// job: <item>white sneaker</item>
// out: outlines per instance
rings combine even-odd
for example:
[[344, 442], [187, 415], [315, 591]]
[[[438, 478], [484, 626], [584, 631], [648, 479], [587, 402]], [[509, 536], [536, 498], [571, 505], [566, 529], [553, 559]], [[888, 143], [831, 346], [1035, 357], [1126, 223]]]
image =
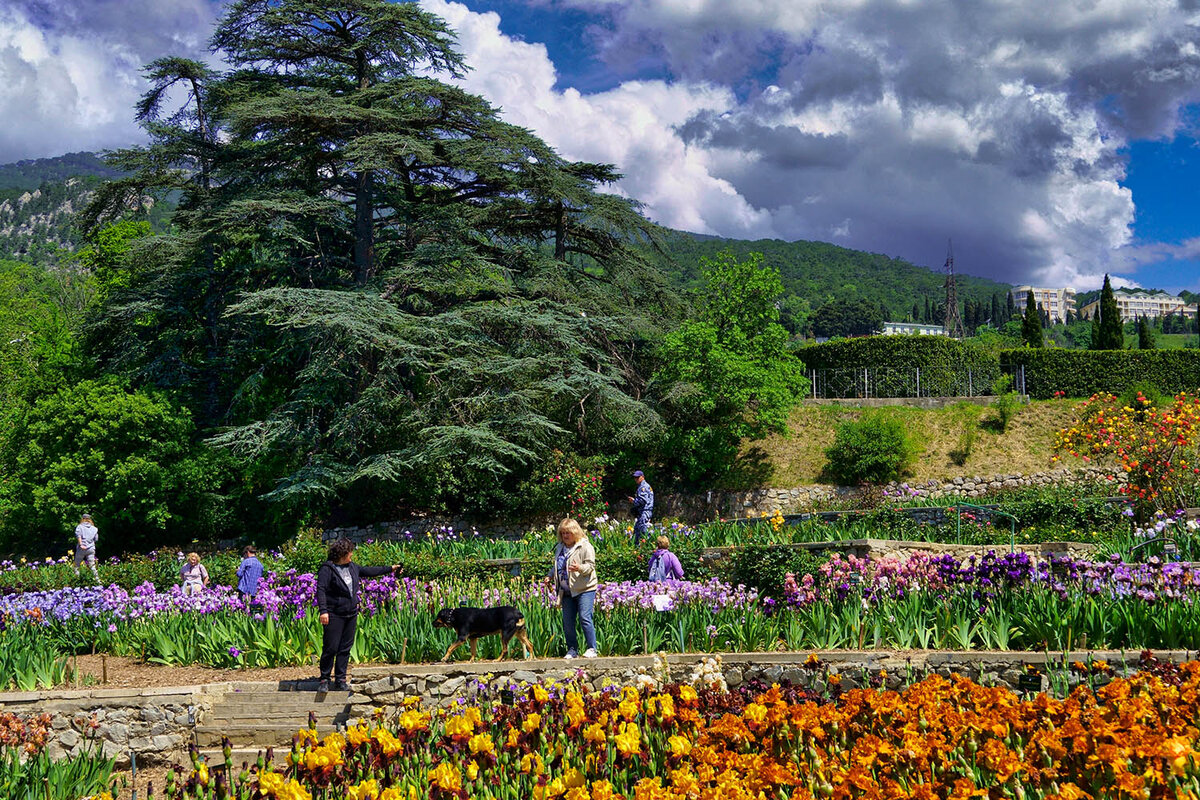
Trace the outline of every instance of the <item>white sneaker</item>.
[[570, 650], [564, 657], [566, 659], [573, 659], [578, 657], [578, 653], [574, 650]]
[[596, 658], [598, 654], [594, 648], [588, 648], [583, 654], [583, 658]]

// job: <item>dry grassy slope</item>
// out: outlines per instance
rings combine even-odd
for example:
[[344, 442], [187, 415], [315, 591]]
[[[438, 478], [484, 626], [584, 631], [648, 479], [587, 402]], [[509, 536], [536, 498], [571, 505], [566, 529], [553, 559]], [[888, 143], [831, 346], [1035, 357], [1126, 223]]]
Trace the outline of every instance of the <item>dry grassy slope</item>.
[[[980, 424], [995, 414], [991, 409], [965, 404], [934, 410], [899, 407], [880, 410], [901, 418], [919, 446], [919, 454], [910, 480], [921, 481], [965, 476], [1036, 472], [1049, 469], [1055, 433], [1070, 421], [1074, 401], [1048, 400], [1022, 406], [1004, 434], [995, 433]], [[749, 445], [746, 454], [753, 461], [765, 461], [771, 468], [766, 485], [791, 486], [822, 482], [820, 474], [825, 464], [824, 449], [832, 444], [836, 427], [840, 421], [859, 417], [865, 409], [834, 406], [803, 405], [792, 414], [789, 436], [775, 436]], [[961, 435], [969, 426], [975, 429], [974, 445], [964, 465], [958, 466], [951, 460], [950, 453], [959, 447]]]

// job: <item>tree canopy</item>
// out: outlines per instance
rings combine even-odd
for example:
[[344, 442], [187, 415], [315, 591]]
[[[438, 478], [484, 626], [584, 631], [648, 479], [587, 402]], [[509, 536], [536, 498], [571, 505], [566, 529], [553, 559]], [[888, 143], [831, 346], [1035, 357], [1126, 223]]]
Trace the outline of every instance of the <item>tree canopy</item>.
[[610, 166], [566, 161], [530, 132], [504, 122], [484, 100], [444, 81], [466, 69], [445, 23], [412, 3], [239, 0], [228, 6], [211, 43], [228, 62], [221, 72], [181, 59], [161, 59], [147, 69], [153, 86], [137, 109], [152, 144], [114, 154], [113, 161], [132, 174], [110, 186], [91, 208], [92, 220], [104, 220], [141, 193], [180, 195], [174, 230], [134, 248], [128, 286], [118, 286], [91, 338], [101, 361], [143, 386], [174, 390], [216, 442], [273, 479], [270, 496], [298, 508], [321, 509], [365, 495], [386, 506], [434, 507], [451, 497], [485, 507], [508, 476], [557, 446], [587, 450], [642, 446], [661, 423], [641, 398], [649, 371], [648, 341], [672, 306], [656, 273], [632, 247], [652, 234], [634, 202], [598, 190], [620, 176]]

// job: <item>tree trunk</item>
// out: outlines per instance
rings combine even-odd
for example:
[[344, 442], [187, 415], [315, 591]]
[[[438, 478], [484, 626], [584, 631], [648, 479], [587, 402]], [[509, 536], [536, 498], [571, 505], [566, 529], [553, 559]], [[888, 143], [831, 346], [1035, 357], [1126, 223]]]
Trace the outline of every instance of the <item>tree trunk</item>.
[[357, 174], [356, 182], [354, 259], [355, 263], [356, 282], [361, 286], [369, 281], [373, 273], [374, 247], [373, 235], [372, 170], [363, 170]]

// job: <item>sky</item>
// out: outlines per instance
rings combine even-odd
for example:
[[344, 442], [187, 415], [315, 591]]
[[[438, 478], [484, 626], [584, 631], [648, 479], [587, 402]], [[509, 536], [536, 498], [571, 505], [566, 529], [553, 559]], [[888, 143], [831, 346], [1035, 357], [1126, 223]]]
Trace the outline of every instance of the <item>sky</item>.
[[[728, 237], [820, 240], [940, 267], [952, 238], [958, 270], [1007, 282], [1094, 289], [1108, 272], [1121, 284], [1200, 292], [1200, 0], [420, 0], [423, 7], [448, 21], [472, 70], [461, 82], [499, 107], [505, 119], [533, 130], [568, 158], [613, 163], [625, 176], [610, 189], [638, 200], [649, 218], [673, 228]], [[163, 54], [201, 56], [221, 5], [207, 0], [0, 0], [0, 162], [137, 143], [131, 107], [143, 89], [139, 66]]]

